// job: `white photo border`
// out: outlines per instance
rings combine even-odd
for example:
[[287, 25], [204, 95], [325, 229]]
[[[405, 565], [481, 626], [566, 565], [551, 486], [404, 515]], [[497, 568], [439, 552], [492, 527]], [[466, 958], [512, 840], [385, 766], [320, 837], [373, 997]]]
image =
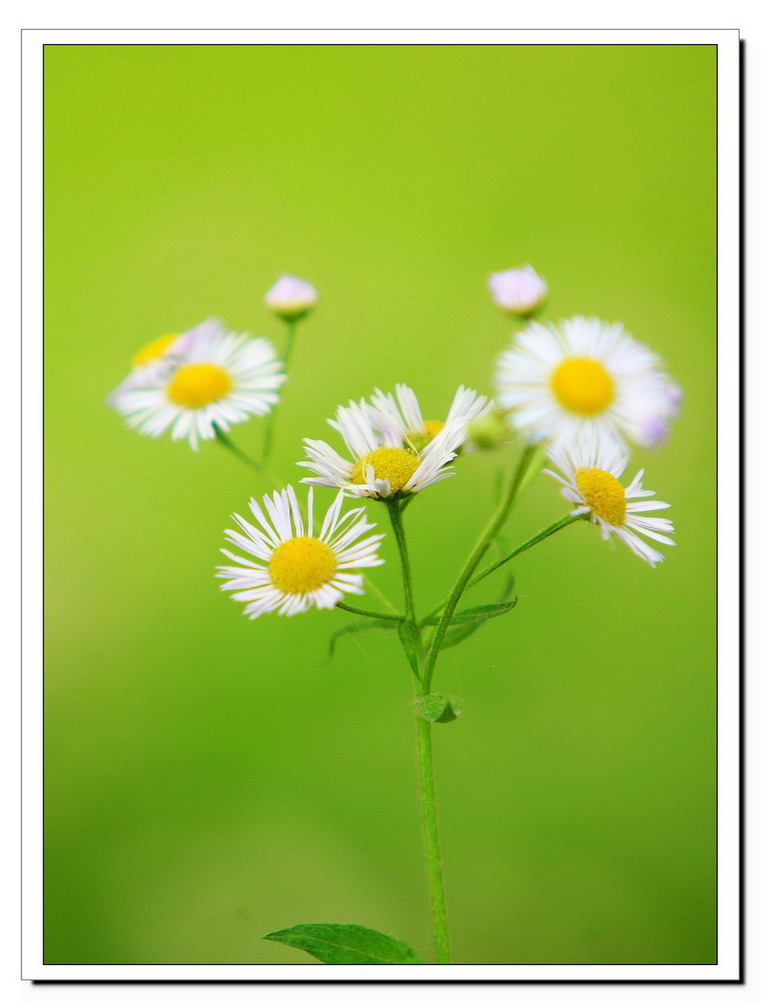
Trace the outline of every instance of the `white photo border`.
[[[22, 696], [22, 979], [33, 981], [339, 982], [662, 983], [743, 983], [742, 957], [741, 754], [741, 581], [739, 497], [741, 432], [739, 401], [741, 373], [740, 238], [740, 33], [733, 29], [239, 29], [73, 29], [25, 29], [22, 33], [22, 446], [23, 457]], [[717, 50], [717, 301], [718, 485], [718, 543], [717, 756], [718, 774], [718, 962], [714, 965], [521, 965], [375, 966], [162, 964], [158, 965], [56, 965], [43, 963], [42, 918], [43, 901], [42, 758], [43, 724], [43, 409], [42, 386], [43, 358], [43, 165], [43, 49], [44, 45], [103, 44], [133, 44], [469, 44], [542, 45], [565, 44], [715, 45]]]

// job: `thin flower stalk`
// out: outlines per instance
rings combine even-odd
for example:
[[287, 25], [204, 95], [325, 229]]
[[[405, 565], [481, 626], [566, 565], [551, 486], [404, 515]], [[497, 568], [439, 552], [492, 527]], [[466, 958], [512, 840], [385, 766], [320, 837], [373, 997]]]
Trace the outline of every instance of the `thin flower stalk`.
[[[450, 945], [444, 891], [439, 832], [434, 780], [431, 723], [418, 716], [416, 720], [416, 732], [424, 838], [426, 853], [426, 864], [435, 939], [436, 960], [438, 964], [450, 964]], [[389, 514], [399, 552], [405, 603], [406, 624], [411, 631], [411, 644], [404, 645], [415, 679], [416, 697], [426, 696], [430, 691], [430, 687], [423, 674], [423, 654], [419, 626], [416, 619], [411, 571], [400, 505], [395, 499], [388, 503]]]
[[526, 474], [530, 470], [537, 447], [528, 445], [524, 450], [514, 472], [508, 491], [503, 501], [486, 527], [465, 565], [449, 597], [430, 646], [424, 673], [425, 686], [430, 687], [437, 660], [445, 635], [458, 604], [470, 580], [487, 551], [509, 516], [521, 494]]
[[[297, 326], [301, 317], [283, 319], [286, 325], [286, 340], [281, 360], [284, 374], [288, 375], [288, 367], [296, 337]], [[265, 464], [270, 456], [274, 447], [274, 434], [277, 409], [273, 409], [268, 416], [265, 423], [262, 453], [262, 458]]]
[[[567, 515], [556, 521], [527, 540], [471, 578], [465, 589], [466, 591], [475, 586], [487, 577], [515, 558], [556, 533], [565, 527], [581, 520], [585, 516], [579, 515]], [[420, 623], [424, 626], [430, 625], [445, 607], [447, 602], [443, 601], [428, 613]]]
[[389, 614], [381, 612], [357, 608], [342, 602], [338, 602], [335, 607], [356, 615], [377, 619], [399, 622], [404, 622], [406, 617], [396, 614]]
[[277, 484], [263, 464], [258, 461], [239, 448], [229, 437], [225, 432], [218, 428], [216, 430], [216, 440], [233, 455], [257, 473], [271, 487], [276, 488]]

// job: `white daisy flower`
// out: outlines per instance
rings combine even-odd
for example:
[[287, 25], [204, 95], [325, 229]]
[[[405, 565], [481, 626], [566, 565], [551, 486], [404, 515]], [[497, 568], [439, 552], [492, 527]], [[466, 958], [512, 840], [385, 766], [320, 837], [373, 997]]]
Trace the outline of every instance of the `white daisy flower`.
[[644, 498], [652, 498], [655, 492], [641, 488], [644, 470], [640, 470], [629, 486], [625, 489], [619, 478], [627, 466], [627, 454], [615, 446], [585, 445], [568, 447], [553, 446], [548, 451], [548, 456], [561, 472], [562, 476], [549, 469], [544, 471], [562, 484], [561, 494], [575, 506], [571, 515], [589, 515], [591, 522], [599, 525], [604, 540], [615, 535], [652, 566], [664, 559], [663, 555], [639, 537], [644, 536], [666, 545], [675, 545], [675, 541], [664, 534], [674, 532], [672, 520], [641, 514], [671, 507], [668, 503], [655, 500], [636, 500]]
[[286, 378], [272, 344], [266, 339], [228, 332], [218, 320], [208, 320], [167, 343], [162, 352], [140, 365], [111, 395], [109, 402], [126, 420], [128, 425], [143, 434], [158, 437], [169, 429], [173, 439], [187, 438], [192, 449], [197, 449], [201, 439], [214, 439], [217, 428], [226, 433], [231, 425], [268, 413], [278, 400], [278, 390]]
[[233, 517], [242, 531], [226, 530], [227, 539], [245, 552], [245, 557], [225, 549], [220, 551], [234, 562], [236, 566], [220, 566], [216, 576], [227, 580], [221, 590], [231, 591], [234, 600], [246, 603], [243, 613], [253, 620], [270, 611], [289, 616], [306, 611], [314, 606], [321, 609], [333, 608], [345, 594], [363, 594], [363, 580], [357, 569], [377, 566], [385, 563], [377, 554], [383, 534], [364, 535], [376, 526], [368, 522], [366, 515], [360, 507], [341, 514], [344, 495], [340, 493], [330, 506], [324, 518], [319, 536], [314, 536], [313, 487], [308, 491], [306, 527], [293, 487], [289, 485], [284, 490], [262, 498], [265, 510], [252, 498], [249, 505], [258, 527], [235, 513]]
[[485, 412], [491, 404], [471, 390], [459, 387], [445, 422], [424, 419], [416, 396], [409, 387], [397, 385], [397, 399], [376, 389], [370, 403], [363, 400], [338, 408], [336, 418], [327, 422], [341, 434], [351, 459], [344, 458], [324, 441], [304, 439], [308, 459], [299, 464], [315, 472], [318, 476], [306, 478], [301, 482], [343, 489], [352, 494], [376, 498], [384, 498], [415, 493], [453, 475], [454, 471], [449, 465], [466, 438], [468, 424], [475, 415]]
[[678, 412], [679, 391], [662, 370], [660, 359], [646, 347], [633, 339], [620, 324], [607, 324], [598, 319], [577, 316], [559, 322], [558, 326], [532, 322], [516, 336], [515, 344], [501, 354], [497, 362], [498, 403], [510, 412], [513, 426], [531, 441], [551, 440], [632, 443], [645, 447], [653, 444], [655, 424], [659, 426], [658, 441], [663, 439], [662, 425]]

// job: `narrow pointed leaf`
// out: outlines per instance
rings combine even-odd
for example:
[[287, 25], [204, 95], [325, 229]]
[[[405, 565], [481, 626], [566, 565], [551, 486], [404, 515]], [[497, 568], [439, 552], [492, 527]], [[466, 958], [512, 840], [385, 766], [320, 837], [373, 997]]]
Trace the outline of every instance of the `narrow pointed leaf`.
[[505, 602], [493, 603], [475, 606], [457, 613], [452, 617], [451, 624], [456, 625], [466, 623], [470, 623], [474, 621], [481, 622], [491, 618], [503, 615], [511, 611], [517, 603], [517, 598]]
[[267, 934], [264, 939], [281, 943], [306, 952], [325, 964], [364, 964], [387, 965], [424, 963], [418, 955], [402, 941], [366, 927], [350, 924], [304, 924]]
[[[466, 640], [475, 633], [486, 620], [482, 619], [477, 619], [465, 624], [452, 626], [448, 629], [441, 647], [444, 650], [458, 645]], [[504, 603], [513, 590], [515, 581], [513, 574], [509, 572], [502, 589], [499, 598]], [[507, 541], [498, 537], [492, 542], [505, 553], [508, 553]], [[517, 597], [513, 603], [517, 602]]]
[[470, 624], [448, 629], [441, 645], [441, 651], [458, 645], [467, 639], [478, 630], [484, 621], [475, 621]]
[[[517, 597], [506, 602], [492, 603], [472, 607], [455, 613], [449, 623], [453, 626], [475, 622], [481, 622], [510, 612], [517, 603]], [[441, 615], [426, 620], [426, 625], [434, 625], [441, 621]]]

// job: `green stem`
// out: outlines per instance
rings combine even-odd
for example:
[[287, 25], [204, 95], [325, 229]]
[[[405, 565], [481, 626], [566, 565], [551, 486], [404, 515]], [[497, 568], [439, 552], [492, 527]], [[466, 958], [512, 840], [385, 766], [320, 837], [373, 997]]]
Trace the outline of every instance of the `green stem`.
[[[426, 863], [435, 939], [436, 964], [450, 964], [450, 951], [444, 892], [433, 770], [431, 723], [420, 717], [416, 717], [417, 743]], [[423, 655], [419, 626], [416, 618], [410, 565], [400, 503], [397, 499], [392, 499], [386, 503], [399, 552], [405, 604], [405, 621], [412, 632], [414, 641], [408, 656], [415, 679], [416, 696], [427, 695], [430, 691], [421, 677]]]
[[412, 627], [417, 627], [415, 612], [410, 563], [408, 554], [400, 504], [399, 500], [393, 497], [386, 503], [392, 527], [396, 540], [400, 558], [404, 596], [406, 618]]
[[[266, 462], [272, 451], [274, 444], [274, 435], [275, 417], [277, 408], [275, 407], [270, 411], [265, 424], [262, 457], [263, 461]], [[285, 319], [287, 329], [286, 339], [282, 357], [283, 372], [287, 373], [288, 365], [294, 344], [298, 318], [296, 319]]]
[[493, 539], [499, 532], [521, 494], [527, 480], [527, 475], [531, 470], [538, 446], [526, 446], [514, 471], [508, 491], [504, 499], [487, 525], [467, 561], [448, 599], [430, 646], [424, 676], [424, 684], [429, 690], [436, 663], [447, 629], [461, 597], [480, 562], [489, 548]]
[[[582, 515], [577, 516], [569, 515], [558, 520], [521, 544], [517, 547], [482, 571], [470, 580], [465, 590], [469, 590], [489, 575], [519, 555], [560, 530], [566, 526], [583, 519]], [[420, 621], [422, 626], [429, 626], [445, 606], [447, 602], [442, 602], [433, 609]]]
[[523, 543], [502, 558], [495, 562], [475, 576], [468, 584], [468, 588], [473, 587], [486, 577], [514, 558], [565, 527], [585, 517], [580, 515], [566, 515]]
[[215, 432], [216, 440], [240, 460], [259, 475], [272, 487], [276, 489], [277, 485], [272, 478], [263, 465], [239, 448], [219, 427], [215, 426]]
[[400, 615], [393, 615], [380, 612], [362, 609], [354, 607], [342, 602], [338, 602], [335, 607], [354, 614], [375, 619], [388, 620], [399, 622], [404, 622], [404, 617]]
[[416, 717], [418, 757], [427, 871], [435, 937], [436, 964], [450, 964], [450, 948], [444, 892], [433, 770], [431, 723], [420, 717]]

